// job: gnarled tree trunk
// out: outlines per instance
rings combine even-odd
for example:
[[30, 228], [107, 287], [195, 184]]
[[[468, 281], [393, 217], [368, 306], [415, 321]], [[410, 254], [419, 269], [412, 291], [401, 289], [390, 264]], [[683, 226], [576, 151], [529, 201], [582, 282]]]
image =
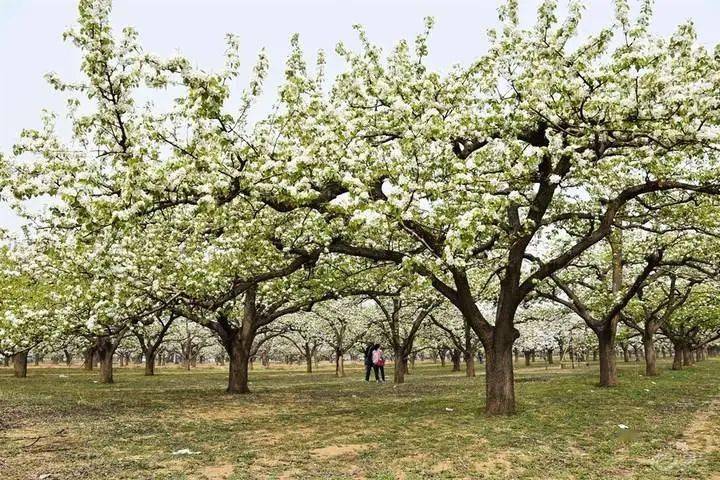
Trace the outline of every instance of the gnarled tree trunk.
[[15, 353], [12, 357], [13, 362], [14, 376], [17, 378], [27, 378], [27, 363], [28, 351], [20, 351], [22, 352]]
[[656, 351], [652, 334], [647, 333], [643, 335], [643, 342], [644, 354], [646, 366], [646, 376], [657, 376], [658, 374], [656, 364]]
[[250, 347], [253, 344], [251, 339], [249, 346], [239, 333], [233, 340], [231, 346], [228, 350], [229, 360], [229, 373], [227, 393], [234, 394], [245, 394], [250, 392], [248, 382], [249, 384]]
[[618, 382], [617, 377], [617, 373], [615, 353], [615, 333], [613, 328], [603, 328], [596, 332], [598, 339], [600, 363], [600, 387], [611, 387], [616, 386]]
[[97, 339], [96, 346], [97, 344], [97, 352], [100, 358], [100, 383], [110, 384], [114, 383], [113, 374], [113, 358], [117, 345], [110, 337], [102, 337]]
[[486, 413], [492, 415], [515, 414], [514, 376], [513, 371], [513, 361], [512, 344], [514, 339], [504, 339], [500, 341], [496, 338], [490, 348], [486, 348]]
[[451, 358], [453, 366], [452, 369], [453, 372], [457, 372], [461, 370], [460, 366], [461, 362], [461, 354], [460, 350], [454, 348], [451, 352]]
[[92, 346], [87, 348], [84, 352], [83, 356], [84, 360], [83, 367], [85, 370], [92, 371], [94, 366], [94, 359], [96, 351], [94, 346]]
[[683, 347], [675, 342], [673, 345], [673, 359], [672, 370], [682, 370], [683, 364]]
[[145, 354], [145, 361], [144, 376], [154, 376], [155, 372], [156, 358], [156, 352], [154, 349], [148, 348]]

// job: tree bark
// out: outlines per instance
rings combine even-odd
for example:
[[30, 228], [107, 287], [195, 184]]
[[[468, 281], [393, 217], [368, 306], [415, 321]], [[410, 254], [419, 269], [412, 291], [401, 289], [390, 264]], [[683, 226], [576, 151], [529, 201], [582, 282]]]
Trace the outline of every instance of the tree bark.
[[17, 378], [27, 378], [27, 361], [28, 351], [23, 351], [17, 353], [12, 356], [13, 363], [14, 375]]
[[404, 383], [405, 379], [406, 369], [406, 362], [404, 358], [404, 353], [401, 348], [394, 351], [395, 360], [394, 371], [394, 378], [393, 380], [395, 384], [400, 384]]
[[515, 413], [515, 405], [513, 363], [513, 354], [512, 349], [513, 339], [504, 341], [499, 341], [496, 339], [491, 348], [486, 348], [486, 360], [485, 364], [486, 372], [486, 413], [490, 415], [507, 415]]
[[229, 363], [229, 375], [227, 393], [234, 394], [245, 394], [250, 393], [249, 386], [249, 377], [250, 349], [240, 337], [238, 334], [233, 340], [232, 346], [228, 353], [230, 358]]
[[531, 364], [531, 352], [529, 351], [523, 351], [525, 362], [525, 366], [530, 366]]
[[656, 352], [655, 348], [654, 341], [652, 334], [645, 334], [643, 337], [644, 354], [646, 366], [646, 376], [657, 376], [658, 374], [656, 366]]
[[683, 366], [692, 366], [694, 362], [693, 363], [692, 353], [689, 347], [685, 345], [682, 349]]
[[154, 376], [155, 372], [156, 356], [156, 352], [152, 349], [148, 349], [145, 355], [146, 361], [145, 359], [145, 363], [144, 376]]
[[611, 387], [616, 386], [618, 382], [617, 377], [617, 373], [615, 353], [615, 343], [614, 332], [612, 328], [605, 328], [596, 333], [598, 339], [600, 363], [600, 387]]
[[629, 350], [628, 346], [624, 345], [621, 346], [621, 347], [623, 354], [623, 359], [624, 363], [628, 363], [630, 360], [629, 354]]
[[98, 338], [97, 343], [97, 352], [100, 358], [100, 382], [106, 384], [110, 384], [114, 383], [113, 374], [113, 357], [117, 346], [114, 343], [110, 338], [102, 337], [104, 338]]
[[304, 346], [305, 357], [306, 361], [306, 373], [312, 373], [313, 371], [313, 358], [312, 351], [308, 343], [307, 345], [307, 342]]
[[466, 366], [466, 376], [471, 378], [476, 376], [475, 361], [475, 353], [472, 349], [464, 353], [464, 358]]
[[335, 373], [338, 378], [345, 376], [344, 366], [344, 362], [343, 353], [339, 349], [335, 349], [335, 362], [336, 368]]
[[83, 367], [85, 370], [92, 371], [94, 366], [94, 357], [95, 351], [94, 347], [90, 347], [84, 351], [83, 357], [84, 359]]
[[552, 364], [554, 363], [553, 358], [553, 349], [549, 348], [546, 351], [546, 356], [547, 362], [548, 364]]
[[682, 354], [683, 350], [682, 346], [678, 345], [679, 344], [674, 344], [673, 348], [674, 352], [672, 370], [682, 370], [683, 364], [683, 356]]
[[451, 359], [453, 364], [452, 371], [454, 372], [458, 372], [461, 370], [460, 366], [461, 362], [461, 354], [459, 350], [457, 349], [453, 349], [451, 353]]

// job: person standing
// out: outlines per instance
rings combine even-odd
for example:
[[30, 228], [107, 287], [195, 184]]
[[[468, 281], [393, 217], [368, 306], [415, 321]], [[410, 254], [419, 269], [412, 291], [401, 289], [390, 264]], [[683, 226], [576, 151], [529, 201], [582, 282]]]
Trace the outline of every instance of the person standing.
[[373, 348], [372, 355], [372, 360], [375, 376], [378, 383], [383, 382], [384, 384], [385, 380], [384, 367], [385, 361], [382, 350], [380, 344], [375, 344]]
[[374, 344], [370, 344], [366, 347], [365, 352], [364, 363], [365, 361], [365, 381], [369, 382], [371, 370], [375, 370], [375, 374], [376, 380], [378, 379], [378, 374], [377, 369], [376, 371], [374, 367], [373, 360], [373, 354], [375, 346]]

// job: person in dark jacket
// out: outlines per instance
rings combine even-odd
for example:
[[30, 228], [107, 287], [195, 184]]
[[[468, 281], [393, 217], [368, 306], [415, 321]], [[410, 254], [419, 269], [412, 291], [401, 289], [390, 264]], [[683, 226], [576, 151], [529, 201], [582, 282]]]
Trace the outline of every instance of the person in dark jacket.
[[371, 371], [374, 371], [376, 380], [379, 380], [378, 373], [377, 369], [374, 368], [373, 361], [373, 353], [375, 349], [375, 344], [370, 343], [366, 348], [364, 353], [365, 353], [364, 359], [365, 367], [365, 381], [369, 383]]

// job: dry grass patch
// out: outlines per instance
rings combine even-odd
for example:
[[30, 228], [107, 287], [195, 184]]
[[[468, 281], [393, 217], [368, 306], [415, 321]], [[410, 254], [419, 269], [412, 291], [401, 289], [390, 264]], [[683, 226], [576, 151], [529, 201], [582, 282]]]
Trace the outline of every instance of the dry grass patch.
[[230, 464], [224, 464], [222, 465], [212, 466], [208, 466], [203, 468], [200, 473], [208, 480], [226, 480], [231, 476], [235, 469], [234, 465]]
[[708, 453], [720, 452], [720, 398], [717, 398], [710, 404], [708, 408], [701, 411], [696, 414], [691, 422], [683, 433], [683, 441], [678, 443], [682, 450], [682, 444], [686, 445], [688, 450], [694, 452], [707, 454]]
[[350, 456], [354, 457], [358, 455], [358, 453], [369, 448], [369, 445], [365, 444], [346, 444], [344, 445], [332, 445], [325, 447], [315, 449], [311, 451], [311, 454], [319, 459], [327, 459]]

